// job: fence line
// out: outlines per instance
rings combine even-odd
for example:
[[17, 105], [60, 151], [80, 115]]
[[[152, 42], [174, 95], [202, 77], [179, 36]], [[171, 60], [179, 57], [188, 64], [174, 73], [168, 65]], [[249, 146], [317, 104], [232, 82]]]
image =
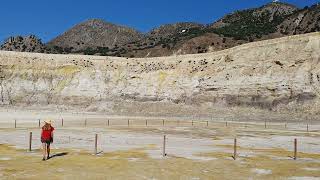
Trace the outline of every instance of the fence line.
[[[237, 160], [239, 156], [240, 156], [238, 151], [237, 150], [239, 146], [239, 142], [237, 138], [234, 138], [233, 145], [233, 154], [230, 153], [230, 157], [231, 157], [235, 160]], [[168, 138], [167, 135], [163, 135], [162, 146], [162, 154], [161, 152], [162, 157], [166, 157], [168, 155], [167, 150], [167, 142]], [[293, 138], [293, 156], [291, 157], [293, 160], [297, 160], [298, 158], [298, 141], [296, 137], [294, 140]], [[93, 147], [94, 145], [93, 155], [97, 155], [104, 151], [98, 152], [98, 146], [99, 138], [98, 140], [99, 135], [98, 134], [94, 134], [94, 142]], [[29, 132], [28, 145], [28, 152], [32, 152], [32, 141], [33, 135], [32, 137], [32, 132]], [[69, 136], [67, 136], [69, 144], [71, 141], [71, 137]], [[241, 156], [241, 158], [245, 158], [247, 156]], [[103, 138], [100, 138], [101, 140], [102, 142]], [[186, 141], [186, 143], [190, 143], [188, 142]], [[290, 143], [290, 142], [291, 141], [287, 142]], [[106, 143], [105, 141], [104, 143]], [[288, 157], [287, 155], [286, 157]], [[41, 149], [41, 146], [40, 147]]]
[[293, 157], [295, 161], [297, 158], [297, 139], [294, 139], [294, 156]]
[[[308, 133], [313, 132], [319, 131], [320, 125], [315, 125], [317, 128], [312, 128], [312, 124], [308, 122], [303, 124], [290, 123], [290, 127], [288, 122], [282, 123], [273, 123], [265, 121], [263, 125], [261, 122], [245, 122], [211, 121], [212, 122], [207, 121], [183, 120], [141, 120], [137, 119], [133, 120], [127, 119], [127, 127], [135, 127], [135, 126], [139, 127], [143, 126], [148, 127], [161, 127], [159, 126], [168, 127], [224, 127], [222, 126], [229, 127], [236, 127], [251, 128], [252, 126], [267, 129], [287, 129], [291, 130], [304, 131]], [[82, 127], [80, 126], [89, 127], [94, 127], [99, 126], [103, 127], [105, 126], [112, 127], [110, 126], [117, 127], [121, 127], [125, 126], [124, 119], [117, 119], [113, 120], [107, 119], [108, 120], [94, 119], [90, 120], [86, 118], [81, 123], [81, 120], [72, 120], [68, 121], [62, 117], [61, 123], [56, 123], [57, 127]], [[31, 126], [29, 125], [36, 121], [27, 121], [14, 119], [13, 124], [14, 128], [32, 128], [39, 127], [39, 129], [41, 125], [41, 121], [42, 120], [38, 119], [37, 126]], [[0, 129], [1, 128], [10, 128], [10, 123], [6, 122], [4, 123], [0, 122]], [[8, 126], [2, 126], [1, 124], [8, 124]], [[53, 123], [55, 125], [54, 120]]]
[[29, 150], [31, 153], [32, 149], [32, 132], [30, 132], [29, 137]]
[[236, 160], [237, 154], [237, 140], [235, 137], [234, 142], [234, 150], [233, 159]]
[[98, 136], [98, 134], [95, 134], [95, 147], [94, 154], [97, 155], [98, 151], [97, 150]]
[[166, 153], [166, 135], [164, 135], [163, 140], [163, 152], [162, 153], [164, 158], [167, 154]]

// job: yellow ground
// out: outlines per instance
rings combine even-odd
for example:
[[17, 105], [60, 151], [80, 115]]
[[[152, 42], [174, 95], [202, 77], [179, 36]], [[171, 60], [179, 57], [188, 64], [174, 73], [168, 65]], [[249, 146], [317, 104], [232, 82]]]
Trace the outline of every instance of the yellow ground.
[[[162, 159], [152, 159], [143, 151], [146, 149], [135, 149], [128, 151], [120, 151], [103, 154], [104, 155], [94, 156], [89, 153], [84, 151], [66, 150], [54, 150], [52, 154], [67, 152], [67, 156], [55, 157], [42, 163], [40, 152], [29, 153], [23, 150], [18, 150], [4, 145], [0, 145], [0, 179], [140, 179], [221, 179], [283, 179], [294, 176], [305, 177], [320, 177], [320, 157], [317, 155], [305, 155], [313, 158], [313, 161], [300, 160], [294, 161], [289, 158], [285, 159], [278, 159], [263, 155], [259, 155], [254, 157], [241, 157], [235, 161], [231, 159], [231, 155], [226, 153], [213, 153], [199, 154], [199, 156], [213, 157], [218, 159], [207, 161], [199, 161], [182, 158], [173, 157], [169, 157]], [[272, 170], [272, 174], [261, 174], [254, 172], [254, 169]], [[264, 152], [270, 155], [277, 155], [277, 153]]]

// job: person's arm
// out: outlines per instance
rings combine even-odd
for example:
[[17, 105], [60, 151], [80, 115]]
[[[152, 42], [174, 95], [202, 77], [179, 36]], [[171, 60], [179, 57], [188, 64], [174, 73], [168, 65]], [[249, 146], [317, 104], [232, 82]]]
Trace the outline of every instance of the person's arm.
[[40, 136], [41, 138], [41, 142], [42, 140], [43, 134], [43, 130], [41, 130], [41, 134]]
[[52, 140], [53, 138], [53, 134], [54, 134], [52, 130], [51, 135]]
[[51, 132], [51, 141], [50, 139], [51, 143], [53, 142], [54, 132], [53, 134], [54, 128]]

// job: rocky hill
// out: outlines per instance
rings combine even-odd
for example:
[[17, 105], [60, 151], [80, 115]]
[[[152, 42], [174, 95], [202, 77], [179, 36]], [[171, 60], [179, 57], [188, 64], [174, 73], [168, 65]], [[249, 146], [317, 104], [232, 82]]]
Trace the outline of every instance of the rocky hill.
[[51, 46], [56, 46], [64, 48], [71, 48], [71, 51], [74, 52], [81, 50], [86, 50], [84, 49], [90, 48], [94, 49], [98, 47], [111, 48], [121, 46], [130, 42], [139, 40], [144, 36], [134, 29], [109, 23], [102, 20], [97, 19], [93, 19], [79, 24], [75, 26], [61, 35], [57, 37], [47, 44]]
[[129, 58], [74, 55], [56, 55], [0, 51], [0, 100], [1, 106], [11, 106], [35, 109], [48, 108], [53, 109], [57, 108], [82, 111], [106, 112], [112, 114], [149, 115], [190, 115], [197, 114], [210, 115], [219, 108], [224, 109], [232, 108], [245, 109], [249, 112], [256, 111], [275, 111], [319, 115], [320, 91], [320, 32], [308, 34], [292, 36], [246, 44], [218, 52], [153, 58]]
[[320, 31], [320, 5], [314, 5], [309, 8], [305, 8], [293, 14], [285, 19], [278, 27], [278, 32], [285, 35], [289, 35], [302, 34], [307, 33]]
[[[187, 54], [211, 52], [226, 49], [249, 42], [271, 39], [296, 34], [300, 34], [317, 31], [316, 27], [309, 27], [303, 26], [300, 31], [296, 32], [287, 21], [292, 21], [302, 10], [292, 5], [279, 2], [272, 2], [261, 7], [238, 11], [225, 16], [211, 25], [204, 25], [188, 22], [163, 25], [152, 30], [143, 37], [136, 41], [133, 41], [122, 46], [116, 47], [106, 50], [102, 48], [91, 49], [93, 51], [84, 51], [84, 54], [92, 54], [125, 57], [148, 57], [169, 56], [175, 54]], [[309, 14], [307, 23], [313, 20], [314, 24], [320, 23], [313, 15], [317, 6], [304, 8], [305, 14]], [[280, 29], [285, 29], [285, 31]]]
[[298, 8], [294, 6], [288, 4], [277, 2], [273, 2], [259, 8], [255, 8], [241, 11], [237, 11], [224, 17], [211, 25], [213, 32], [229, 37], [232, 37], [236, 39], [240, 39], [244, 40], [253, 41], [255, 40], [271, 34], [277, 31], [277, 27], [287, 16], [292, 14], [298, 10]]
[[44, 53], [46, 48], [44, 44], [42, 43], [40, 39], [33, 35], [29, 35], [31, 36], [21, 37], [23, 36], [12, 37], [8, 38], [0, 47], [1, 50], [13, 51], [22, 52], [35, 52]]
[[187, 22], [183, 22], [183, 23], [170, 24], [166, 24], [161, 26], [157, 28], [152, 29], [147, 35], [147, 37], [150, 37], [158, 39], [162, 39], [171, 37], [178, 34], [182, 34], [187, 32], [191, 29], [198, 28], [203, 28], [204, 26], [204, 25], [196, 23]]

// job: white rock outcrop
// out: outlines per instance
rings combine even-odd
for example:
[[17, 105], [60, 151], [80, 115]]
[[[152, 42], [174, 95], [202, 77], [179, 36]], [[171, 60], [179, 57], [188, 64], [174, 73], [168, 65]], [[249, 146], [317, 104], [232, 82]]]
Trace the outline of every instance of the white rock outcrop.
[[177, 114], [194, 110], [204, 114], [213, 108], [223, 108], [233, 106], [254, 108], [270, 110], [284, 110], [315, 113], [319, 113], [320, 77], [320, 33], [307, 34], [251, 43], [214, 53], [175, 56], [154, 58], [126, 58], [76, 55], [56, 55], [0, 51], [0, 102], [3, 106], [32, 107], [61, 107], [67, 109], [78, 108], [93, 111], [103, 111], [113, 113], [134, 113]]

